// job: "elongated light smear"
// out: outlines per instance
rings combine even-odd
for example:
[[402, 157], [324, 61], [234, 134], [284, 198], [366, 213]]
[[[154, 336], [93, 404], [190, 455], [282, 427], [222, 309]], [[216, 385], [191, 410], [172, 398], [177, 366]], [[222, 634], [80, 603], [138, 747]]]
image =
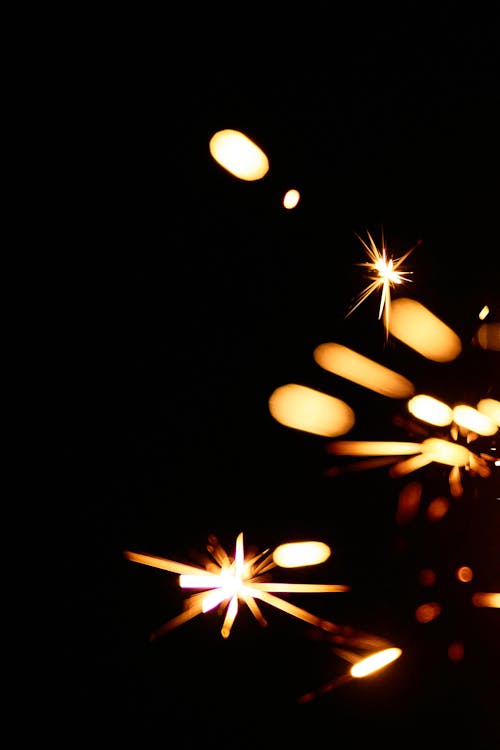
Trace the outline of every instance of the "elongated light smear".
[[268, 404], [271, 415], [283, 425], [321, 436], [332, 437], [347, 433], [355, 423], [355, 416], [353, 410], [342, 400], [308, 387], [296, 384], [289, 384], [279, 387], [271, 394]]
[[389, 322], [389, 330], [392, 335], [428, 359], [438, 362], [446, 362], [456, 359], [461, 352], [462, 348], [460, 340], [456, 333], [425, 307], [420, 303], [408, 298], [398, 298], [392, 302], [391, 316]]
[[459, 425], [474, 433], [484, 436], [489, 436], [495, 434], [498, 430], [498, 426], [489, 417], [477, 410], [467, 405], [459, 404], [453, 410], [453, 420]]
[[233, 175], [245, 181], [253, 181], [261, 179], [269, 171], [269, 162], [265, 153], [247, 136], [241, 132], [231, 129], [224, 129], [214, 134], [210, 140], [209, 145], [210, 152], [215, 161]]
[[288, 568], [319, 564], [323, 562], [330, 557], [331, 551], [330, 547], [326, 543], [315, 541], [302, 541], [304, 542], [286, 543], [281, 545], [274, 550], [273, 555], [273, 559], [277, 566]]
[[385, 441], [359, 441], [339, 440], [331, 443], [327, 446], [328, 452], [340, 455], [376, 456], [389, 455], [410, 455], [420, 453], [421, 449], [421, 443], [409, 442]]
[[355, 664], [350, 671], [351, 675], [356, 678], [364, 677], [378, 670], [399, 658], [402, 654], [402, 650], [396, 647], [392, 647], [371, 655]]
[[500, 592], [475, 592], [472, 597], [472, 601], [473, 605], [479, 607], [483, 607], [500, 608]]
[[414, 394], [414, 385], [404, 377], [384, 366], [340, 344], [333, 343], [324, 343], [316, 347], [313, 353], [314, 360], [324, 369], [390, 398], [408, 398]]
[[436, 426], [445, 426], [450, 424], [453, 420], [453, 413], [452, 409], [442, 402], [432, 397], [423, 394], [419, 394], [410, 399], [407, 405], [408, 409], [412, 415], [423, 421]]
[[500, 351], [500, 323], [483, 323], [478, 329], [476, 336], [479, 346], [484, 349], [496, 351]]
[[500, 426], [500, 401], [496, 400], [492, 398], [485, 398], [480, 400], [477, 404], [477, 408], [479, 412], [485, 415], [491, 419], [496, 425]]

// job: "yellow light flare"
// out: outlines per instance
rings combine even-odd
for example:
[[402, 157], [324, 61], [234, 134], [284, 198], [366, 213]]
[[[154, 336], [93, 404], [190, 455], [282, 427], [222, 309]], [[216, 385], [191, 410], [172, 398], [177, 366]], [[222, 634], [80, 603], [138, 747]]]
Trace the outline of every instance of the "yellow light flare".
[[331, 550], [329, 546], [323, 542], [313, 541], [301, 541], [303, 542], [288, 543], [278, 546], [273, 553], [273, 559], [277, 566], [288, 568], [319, 564], [327, 560], [331, 554]]
[[393, 398], [408, 398], [414, 394], [414, 386], [410, 381], [397, 373], [362, 355], [341, 344], [330, 342], [318, 345], [314, 350], [313, 357], [317, 364], [326, 370], [385, 396]]
[[355, 422], [355, 416], [353, 410], [342, 400], [308, 387], [296, 384], [287, 384], [274, 390], [269, 399], [268, 404], [270, 412], [275, 420], [286, 426], [314, 434], [329, 437], [344, 434], [350, 430]]
[[393, 662], [401, 656], [402, 650], [396, 647], [392, 647], [379, 652], [378, 652], [367, 657], [357, 663], [351, 668], [350, 673], [353, 677], [358, 678], [364, 677], [369, 675]]
[[215, 133], [210, 140], [209, 145], [210, 152], [215, 161], [235, 177], [247, 181], [256, 181], [265, 176], [269, 169], [269, 160], [261, 148], [242, 132], [231, 129], [224, 129]]
[[494, 434], [498, 431], [498, 425], [485, 414], [467, 405], [461, 404], [454, 407], [453, 412], [453, 419], [455, 423], [478, 435], [486, 436], [490, 436]]
[[438, 362], [446, 362], [456, 359], [463, 349], [459, 338], [455, 332], [419, 302], [406, 297], [395, 300], [393, 304], [389, 326], [389, 330], [392, 335], [426, 358]]
[[500, 592], [476, 592], [472, 597], [472, 602], [474, 606], [479, 607], [485, 607], [500, 608]]
[[483, 349], [495, 351], [500, 351], [500, 323], [484, 323], [477, 328], [476, 339], [479, 346]]
[[453, 412], [451, 408], [444, 403], [428, 395], [420, 394], [415, 396], [408, 401], [407, 407], [411, 414], [421, 420], [436, 426], [445, 426], [450, 424], [453, 420]]
[[300, 200], [300, 194], [298, 190], [294, 189], [289, 189], [285, 194], [283, 198], [283, 204], [284, 208], [290, 210], [296, 207]]
[[486, 416], [493, 422], [498, 426], [500, 426], [500, 401], [496, 400], [492, 398], [485, 398], [480, 400], [477, 404], [477, 410], [482, 414]]
[[132, 561], [180, 574], [180, 584], [182, 588], [201, 589], [186, 599], [184, 612], [165, 623], [150, 636], [154, 639], [200, 614], [205, 613], [221, 605], [227, 604], [221, 631], [222, 638], [228, 638], [237, 615], [239, 601], [246, 603], [255, 618], [261, 626], [266, 626], [267, 622], [255, 600], [260, 600], [284, 612], [332, 633], [342, 628], [338, 625], [315, 615], [271, 593], [321, 593], [350, 591], [350, 586], [338, 584], [275, 583], [263, 580], [263, 574], [276, 566], [272, 555], [266, 551], [246, 558], [244, 549], [243, 533], [237, 535], [234, 558], [230, 558], [214, 536], [210, 536], [207, 548], [213, 559], [208, 559], [205, 567], [190, 565], [152, 555], [125, 551], [123, 556]]
[[481, 320], [485, 320], [485, 319], [488, 315], [490, 311], [488, 306], [486, 304], [480, 311], [478, 315], [479, 319]]
[[369, 244], [364, 241], [360, 236], [356, 235], [363, 245], [370, 261], [356, 264], [368, 268], [370, 282], [362, 291], [356, 299], [348, 312], [346, 318], [375, 291], [380, 289], [381, 294], [378, 319], [383, 318], [386, 335], [388, 335], [391, 306], [391, 287], [410, 280], [406, 278], [412, 272], [399, 270], [402, 264], [419, 243], [406, 252], [402, 257], [398, 258], [388, 256], [383, 233], [381, 239], [381, 249], [378, 248], [371, 235], [367, 232]]

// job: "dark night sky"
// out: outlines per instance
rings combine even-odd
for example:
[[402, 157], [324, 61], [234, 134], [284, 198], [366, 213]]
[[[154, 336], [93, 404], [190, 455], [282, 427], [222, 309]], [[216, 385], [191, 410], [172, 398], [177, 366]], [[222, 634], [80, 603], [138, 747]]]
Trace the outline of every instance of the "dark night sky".
[[[116, 19], [80, 39], [67, 38], [71, 74], [58, 66], [53, 99], [63, 105], [57, 207], [59, 218], [46, 268], [53, 271], [45, 304], [50, 324], [48, 371], [53, 367], [59, 521], [65, 523], [61, 660], [60, 730], [62, 738], [100, 738], [115, 745], [238, 748], [346, 742], [352, 737], [396, 747], [415, 738], [435, 748], [454, 737], [473, 741], [476, 748], [494, 748], [499, 741], [499, 611], [474, 608], [452, 574], [457, 564], [475, 567], [474, 590], [500, 590], [498, 476], [466, 482], [464, 495], [436, 527], [420, 516], [403, 531], [394, 522], [400, 484], [383, 469], [326, 477], [331, 461], [323, 438], [285, 428], [270, 417], [267, 400], [277, 386], [295, 381], [344, 398], [357, 413], [356, 435], [364, 439], [409, 439], [392, 424], [402, 406], [320, 370], [311, 357], [316, 344], [337, 340], [392, 368], [448, 402], [499, 396], [499, 353], [480, 350], [471, 342], [479, 309], [487, 302], [497, 320], [500, 288], [498, 230], [498, 46], [490, 9], [459, 13], [451, 3], [429, 13], [411, 2], [402, 15], [368, 13], [356, 5], [344, 19], [332, 18], [328, 3], [311, 3], [304, 19], [294, 9], [275, 31], [265, 11], [235, 44], [197, 16], [200, 44], [183, 14], [167, 19]], [[150, 645], [149, 633], [183, 608], [175, 575], [125, 561], [122, 551], [130, 549], [186, 561], [215, 533], [230, 552], [240, 530], [247, 544], [270, 549], [283, 541], [313, 537], [327, 541], [335, 551], [325, 565], [297, 574], [299, 580], [353, 584], [350, 594], [305, 595], [296, 602], [315, 614], [374, 633], [405, 648], [401, 660], [370, 680], [349, 684], [301, 707], [295, 698], [347, 666], [307, 624], [268, 609], [270, 627], [262, 630], [244, 607], [228, 641], [221, 639], [217, 614], [202, 616]], [[382, 227], [389, 247], [399, 256], [420, 241], [408, 262], [413, 277], [405, 292], [427, 306], [459, 334], [465, 347], [457, 362], [438, 366], [384, 336], [375, 296], [346, 319], [346, 311], [365, 283], [358, 263], [366, 259], [356, 233], [379, 238]], [[271, 169], [262, 181], [244, 184], [212, 161], [207, 145], [214, 132], [225, 127], [243, 130], [268, 153]], [[412, 612], [424, 595], [415, 578], [418, 568], [434, 567], [439, 581], [432, 593], [444, 608], [438, 621], [417, 627]], [[421, 472], [425, 503], [446, 490], [446, 473], [435, 466]], [[287, 213], [280, 200], [289, 186], [301, 190], [300, 206]], [[445, 655], [448, 642], [463, 639], [465, 660], [452, 664]], [[255, 48], [250, 29], [264, 34]]]

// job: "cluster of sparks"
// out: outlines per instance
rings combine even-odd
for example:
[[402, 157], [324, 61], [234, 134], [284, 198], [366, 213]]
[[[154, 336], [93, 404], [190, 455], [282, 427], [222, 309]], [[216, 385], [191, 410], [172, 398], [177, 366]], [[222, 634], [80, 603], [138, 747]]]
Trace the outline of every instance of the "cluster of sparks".
[[242, 531], [236, 538], [234, 557], [230, 557], [215, 537], [211, 534], [207, 548], [210, 555], [204, 567], [187, 564], [164, 558], [128, 551], [124, 553], [127, 559], [171, 572], [180, 574], [179, 585], [183, 588], [200, 590], [186, 599], [184, 612], [163, 625], [151, 637], [156, 638], [198, 615], [220, 607], [224, 608], [224, 617], [221, 632], [222, 637], [227, 638], [238, 613], [239, 601], [244, 602], [260, 625], [266, 626], [267, 622], [256, 600], [261, 601], [293, 616], [330, 632], [334, 632], [338, 629], [337, 625], [314, 615], [282, 598], [274, 593], [319, 593], [348, 591], [350, 587], [346, 585], [330, 584], [276, 583], [266, 579], [266, 574], [277, 565], [270, 550], [246, 557]]

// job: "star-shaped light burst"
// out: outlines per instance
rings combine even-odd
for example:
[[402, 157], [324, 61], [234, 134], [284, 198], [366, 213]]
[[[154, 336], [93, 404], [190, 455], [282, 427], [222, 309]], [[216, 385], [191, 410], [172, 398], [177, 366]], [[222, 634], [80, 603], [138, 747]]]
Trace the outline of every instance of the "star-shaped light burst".
[[358, 235], [356, 235], [365, 248], [369, 260], [356, 265], [366, 267], [369, 271], [370, 283], [366, 286], [355, 300], [346, 317], [347, 317], [375, 291], [380, 288], [381, 292], [379, 311], [379, 319], [383, 317], [384, 327], [388, 338], [389, 327], [391, 296], [390, 297], [391, 287], [411, 280], [407, 278], [411, 271], [398, 270], [409, 255], [416, 248], [420, 242], [411, 248], [402, 257], [394, 258], [388, 254], [384, 239], [383, 231], [381, 238], [381, 249], [378, 248], [370, 233], [367, 231], [369, 244]]
[[238, 613], [239, 601], [245, 602], [260, 625], [266, 626], [267, 622], [255, 600], [260, 600], [291, 615], [329, 632], [338, 632], [340, 626], [314, 615], [274, 594], [273, 592], [290, 593], [310, 593], [343, 592], [350, 590], [347, 585], [326, 584], [274, 583], [263, 576], [277, 564], [269, 550], [246, 557], [242, 532], [236, 538], [234, 558], [230, 558], [215, 536], [210, 535], [207, 549], [211, 556], [205, 563], [205, 567], [187, 564], [151, 555], [125, 551], [124, 555], [129, 560], [180, 574], [179, 584], [181, 588], [200, 589], [185, 600], [184, 612], [168, 621], [150, 636], [154, 639], [200, 614], [226, 605], [221, 631], [222, 637], [227, 638]]

